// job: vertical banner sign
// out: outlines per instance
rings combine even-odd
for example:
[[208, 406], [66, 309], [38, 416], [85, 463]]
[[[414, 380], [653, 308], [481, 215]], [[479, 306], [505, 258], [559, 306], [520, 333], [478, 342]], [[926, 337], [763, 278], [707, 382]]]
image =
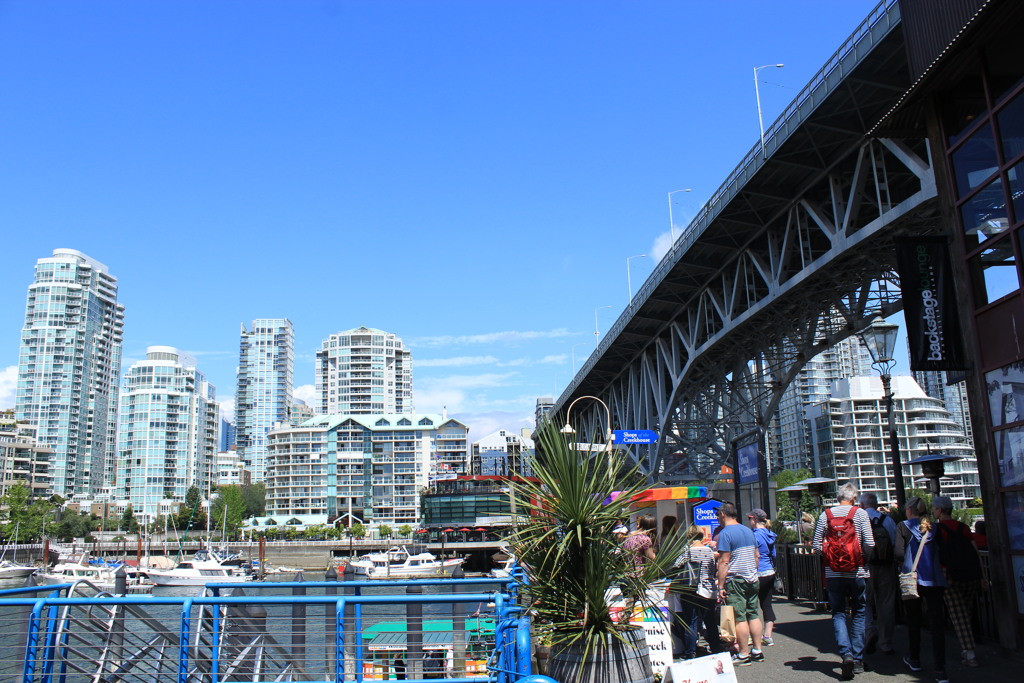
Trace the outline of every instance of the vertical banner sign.
[[908, 340], [911, 370], [966, 370], [953, 278], [946, 239], [941, 237], [915, 237], [896, 239], [897, 265], [900, 277]]
[[737, 448], [736, 454], [737, 458], [738, 480], [740, 485], [750, 484], [759, 481], [758, 452], [758, 442], [756, 442]]

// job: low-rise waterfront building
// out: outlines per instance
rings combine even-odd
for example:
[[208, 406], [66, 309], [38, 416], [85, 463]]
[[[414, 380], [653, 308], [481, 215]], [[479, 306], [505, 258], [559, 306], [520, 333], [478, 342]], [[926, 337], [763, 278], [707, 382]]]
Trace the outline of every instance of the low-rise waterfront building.
[[33, 497], [44, 497], [50, 493], [49, 459], [54, 453], [53, 449], [39, 444], [36, 438], [37, 428], [33, 425], [16, 421], [14, 411], [4, 411], [0, 416], [0, 497], [6, 495], [12, 486], [20, 484], [25, 486]]
[[340, 518], [345, 526], [356, 522], [375, 525], [416, 525], [421, 517], [420, 494], [439, 465], [447, 464], [451, 471], [466, 471], [468, 426], [458, 421], [436, 414], [410, 414], [318, 416], [298, 426], [280, 425], [268, 435], [268, 465], [266, 483], [266, 519], [282, 525], [296, 519], [303, 525], [334, 522]]
[[523, 434], [503, 429], [492, 433], [472, 443], [471, 474], [490, 476], [530, 476], [528, 460], [534, 449], [533, 440]]

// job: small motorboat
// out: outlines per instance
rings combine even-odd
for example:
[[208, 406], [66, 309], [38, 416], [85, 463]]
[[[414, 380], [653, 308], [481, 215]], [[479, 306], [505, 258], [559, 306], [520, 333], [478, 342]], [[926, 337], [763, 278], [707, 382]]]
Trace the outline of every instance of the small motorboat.
[[123, 567], [126, 574], [126, 593], [131, 594], [143, 594], [152, 592], [153, 585], [135, 568], [125, 564], [111, 564], [98, 559], [90, 561], [84, 554], [80, 562], [60, 562], [47, 571], [40, 571], [36, 576], [40, 583], [51, 585], [56, 584], [74, 583], [82, 581], [86, 582], [101, 592], [116, 593], [116, 572]]
[[251, 575], [243, 567], [243, 560], [238, 554], [225, 552], [211, 548], [198, 550], [191, 560], [179, 563], [174, 568], [161, 570], [150, 568], [145, 573], [156, 586], [183, 586], [204, 585], [210, 583], [238, 583], [251, 580]]
[[356, 575], [372, 579], [428, 578], [441, 577], [450, 577], [456, 569], [463, 564], [464, 559], [460, 558], [441, 561], [429, 552], [411, 554], [405, 546], [391, 548], [385, 553], [371, 553], [349, 563], [353, 568]]

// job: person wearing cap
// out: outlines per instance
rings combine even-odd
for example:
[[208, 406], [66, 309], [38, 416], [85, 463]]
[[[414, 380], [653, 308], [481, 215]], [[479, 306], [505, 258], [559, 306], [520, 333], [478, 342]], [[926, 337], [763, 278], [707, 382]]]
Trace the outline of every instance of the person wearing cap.
[[759, 561], [757, 566], [759, 584], [758, 597], [762, 613], [763, 629], [762, 644], [768, 646], [774, 645], [772, 634], [776, 619], [772, 604], [772, 596], [774, 589], [776, 573], [776, 556], [775, 545], [777, 534], [771, 530], [771, 523], [766, 512], [762, 509], [756, 508], [750, 511], [747, 516], [757, 543]]

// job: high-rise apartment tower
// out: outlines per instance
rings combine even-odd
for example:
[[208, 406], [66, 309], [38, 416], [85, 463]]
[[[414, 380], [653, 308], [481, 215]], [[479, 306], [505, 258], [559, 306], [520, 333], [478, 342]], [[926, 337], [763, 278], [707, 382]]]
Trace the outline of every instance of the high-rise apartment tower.
[[320, 397], [319, 413], [324, 414], [364, 414], [407, 413], [413, 411], [412, 386], [412, 362], [410, 353], [396, 335], [376, 329], [361, 327], [332, 335], [323, 341], [321, 350], [316, 353], [317, 365], [316, 388]]
[[235, 403], [236, 448], [241, 462], [251, 471], [253, 482], [262, 482], [265, 476], [267, 435], [276, 423], [288, 421], [293, 399], [294, 336], [292, 324], [288, 319], [257, 319], [252, 322], [251, 331], [241, 326], [240, 356]]
[[134, 363], [127, 372], [120, 400], [119, 435], [116, 486], [116, 498], [131, 505], [134, 513], [150, 521], [161, 515], [176, 511], [179, 504], [184, 502], [189, 487], [196, 485], [206, 497], [216, 486], [214, 470], [216, 463], [219, 411], [214, 388], [197, 369], [195, 360], [172, 347], [152, 346], [147, 348], [146, 360]]
[[116, 419], [124, 314], [124, 307], [117, 303], [117, 280], [104, 265], [80, 252], [69, 249], [55, 249], [52, 257], [37, 260], [34, 281], [29, 287], [20, 347], [16, 409], [17, 419], [37, 426], [38, 444], [53, 450], [49, 471], [53, 493], [66, 497], [96, 494], [112, 477], [116, 436]]

